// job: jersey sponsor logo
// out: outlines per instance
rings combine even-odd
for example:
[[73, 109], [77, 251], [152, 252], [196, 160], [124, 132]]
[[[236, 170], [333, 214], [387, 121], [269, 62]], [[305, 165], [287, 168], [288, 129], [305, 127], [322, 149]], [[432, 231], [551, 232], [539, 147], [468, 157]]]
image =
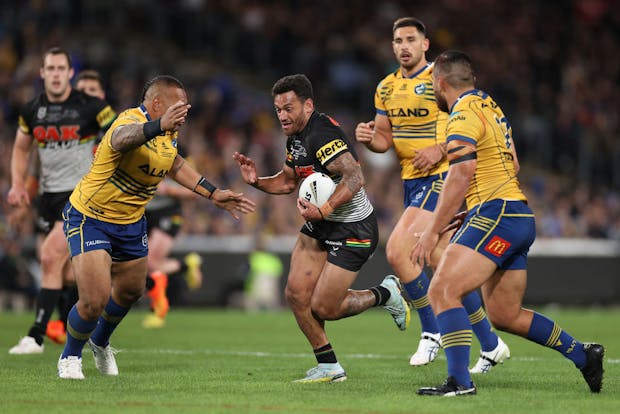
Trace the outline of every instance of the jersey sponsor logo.
[[503, 255], [508, 249], [511, 245], [511, 243], [504, 239], [496, 235], [485, 245], [484, 250], [493, 255], [499, 257]]
[[324, 243], [327, 245], [333, 246], [337, 246], [339, 247], [343, 245], [344, 244], [340, 241], [325, 240]]
[[80, 125], [63, 125], [59, 127], [51, 126], [46, 127], [42, 126], [38, 126], [33, 129], [33, 136], [39, 143], [54, 141], [64, 141], [79, 140], [81, 137], [79, 133]]
[[137, 167], [147, 175], [154, 177], [164, 177], [168, 172], [168, 170], [162, 169], [151, 168], [148, 164], [144, 164]]
[[112, 121], [116, 118], [116, 114], [112, 108], [108, 105], [101, 111], [97, 114], [96, 119], [100, 127], [103, 127], [112, 123]]
[[87, 240], [89, 241], [85, 241], [84, 244], [86, 247], [90, 247], [102, 244], [110, 244], [110, 242], [106, 240]]
[[308, 165], [310, 166], [295, 166], [295, 172], [297, 176], [301, 178], [305, 178], [315, 172], [315, 171], [312, 165]]
[[415, 94], [419, 95], [423, 95], [426, 91], [427, 86], [423, 83], [415, 86], [414, 90]]
[[335, 139], [326, 144], [319, 149], [315, 154], [318, 160], [323, 164], [337, 154], [348, 149], [347, 144], [341, 139]]
[[393, 117], [424, 117], [429, 115], [429, 110], [425, 108], [393, 108], [388, 111], [389, 117], [395, 118]]

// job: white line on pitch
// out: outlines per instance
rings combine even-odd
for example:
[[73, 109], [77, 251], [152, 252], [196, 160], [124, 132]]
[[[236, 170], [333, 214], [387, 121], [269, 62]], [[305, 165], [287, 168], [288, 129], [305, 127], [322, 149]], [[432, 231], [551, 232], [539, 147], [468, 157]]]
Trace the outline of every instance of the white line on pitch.
[[[296, 358], [306, 358], [312, 354], [306, 353], [276, 353], [270, 352], [248, 351], [203, 350], [190, 350], [168, 349], [132, 349], [130, 350], [123, 350], [123, 352], [153, 354], [166, 354], [189, 355], [212, 355], [235, 356], [264, 357], [273, 358], [273, 357]], [[353, 354], [343, 354], [343, 358], [356, 359], [401, 359], [407, 357], [402, 355], [370, 354], [365, 354], [355, 353]], [[532, 362], [544, 360], [546, 358], [538, 357], [517, 357], [513, 356], [510, 361]], [[606, 359], [604, 363], [615, 364], [620, 363], [620, 359]], [[439, 359], [445, 359], [445, 356], [438, 356]]]

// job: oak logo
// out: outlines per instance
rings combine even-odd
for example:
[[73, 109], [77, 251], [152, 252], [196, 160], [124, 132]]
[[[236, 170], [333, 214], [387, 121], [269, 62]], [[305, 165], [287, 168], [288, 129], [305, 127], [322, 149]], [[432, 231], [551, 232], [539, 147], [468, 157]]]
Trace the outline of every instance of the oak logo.
[[81, 138], [79, 133], [80, 125], [63, 125], [59, 127], [53, 126], [43, 127], [45, 126], [38, 126], [33, 129], [33, 135], [35, 139], [39, 142], [58, 141], [64, 141], [77, 140]]
[[504, 239], [496, 235], [488, 242], [484, 248], [484, 250], [493, 255], [499, 257], [503, 255], [508, 249], [511, 245], [511, 243]]

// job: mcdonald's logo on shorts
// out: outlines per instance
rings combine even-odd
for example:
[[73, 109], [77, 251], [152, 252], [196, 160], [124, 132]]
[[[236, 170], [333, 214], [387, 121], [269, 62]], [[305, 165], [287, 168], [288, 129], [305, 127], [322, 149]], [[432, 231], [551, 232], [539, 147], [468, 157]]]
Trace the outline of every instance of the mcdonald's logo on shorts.
[[500, 237], [496, 235], [485, 245], [484, 250], [493, 255], [499, 257], [508, 250], [511, 245], [511, 243]]

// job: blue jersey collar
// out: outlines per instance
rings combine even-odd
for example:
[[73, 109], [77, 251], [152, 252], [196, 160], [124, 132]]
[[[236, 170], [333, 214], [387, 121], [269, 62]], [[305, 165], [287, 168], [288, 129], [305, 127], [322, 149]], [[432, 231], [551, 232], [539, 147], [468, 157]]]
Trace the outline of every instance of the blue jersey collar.
[[467, 91], [466, 91], [461, 94], [450, 108], [449, 113], [452, 113], [453, 108], [459, 103], [461, 99], [469, 95], [475, 94], [480, 96], [484, 98], [487, 94], [477, 89], [472, 89]]
[[149, 121], [151, 121], [151, 118], [147, 110], [143, 104], [142, 103], [139, 107], [140, 110], [147, 119]]

